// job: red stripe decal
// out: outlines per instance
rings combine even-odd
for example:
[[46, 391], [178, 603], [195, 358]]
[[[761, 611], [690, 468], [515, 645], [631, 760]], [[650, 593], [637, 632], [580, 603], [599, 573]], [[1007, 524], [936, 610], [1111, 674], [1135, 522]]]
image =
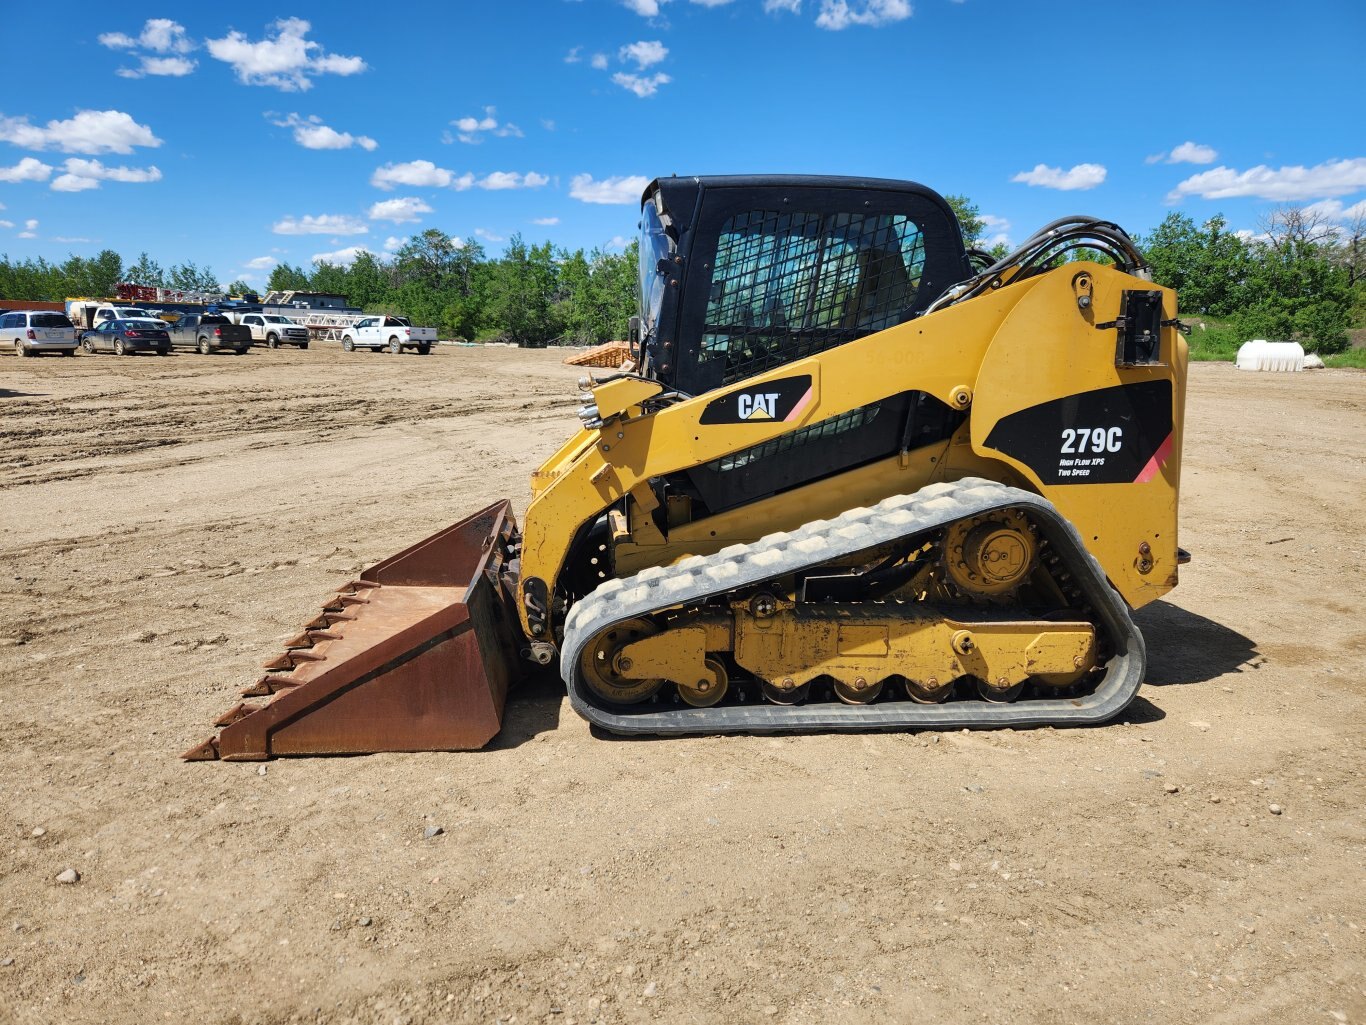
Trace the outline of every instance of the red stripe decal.
[[790, 413], [784, 418], [784, 422], [790, 422], [796, 419], [811, 399], [813, 389], [809, 387], [804, 394], [795, 405]]
[[1174, 434], [1170, 433], [1135, 479], [1135, 483], [1146, 483], [1154, 477], [1160, 468], [1164, 467], [1172, 451], [1173, 439]]

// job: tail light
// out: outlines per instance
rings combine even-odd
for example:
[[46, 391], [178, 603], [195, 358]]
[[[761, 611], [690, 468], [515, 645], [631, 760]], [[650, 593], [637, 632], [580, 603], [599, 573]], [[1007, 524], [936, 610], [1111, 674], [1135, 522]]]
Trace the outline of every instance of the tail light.
[[125, 337], [134, 338], [140, 337], [140, 331], [133, 329], [127, 329], [124, 332]]
[[222, 337], [222, 331], [221, 327], [216, 327], [214, 330], [215, 337]]
[[26, 334], [27, 339], [32, 340], [36, 340], [36, 333], [34, 329], [30, 328], [31, 329], [27, 329]]

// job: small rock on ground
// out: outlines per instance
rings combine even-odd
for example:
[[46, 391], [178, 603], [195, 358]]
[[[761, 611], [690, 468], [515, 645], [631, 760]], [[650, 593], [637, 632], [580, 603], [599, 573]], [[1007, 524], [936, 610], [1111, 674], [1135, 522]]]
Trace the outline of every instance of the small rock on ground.
[[429, 826], [424, 831], [424, 839], [429, 839], [444, 834], [444, 828], [440, 826]]
[[1164, 791], [1169, 794], [1175, 794], [1179, 792], [1180, 788], [1177, 784], [1169, 783], [1164, 786]]
[[1281, 815], [1284, 809], [1278, 804], [1273, 803], [1269, 805], [1269, 810], [1272, 815]]
[[35, 827], [30, 834], [35, 838], [43, 837], [47, 832], [45, 828], [41, 827]]
[[75, 869], [67, 868], [61, 872], [55, 877], [57, 882], [64, 884], [74, 884], [80, 881], [81, 876]]

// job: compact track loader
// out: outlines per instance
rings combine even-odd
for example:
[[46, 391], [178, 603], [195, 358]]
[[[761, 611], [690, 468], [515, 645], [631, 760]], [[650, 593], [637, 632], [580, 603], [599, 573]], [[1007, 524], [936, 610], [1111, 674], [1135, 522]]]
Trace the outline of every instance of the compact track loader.
[[1083, 216], [1055, 220], [1002, 260], [965, 249], [956, 217], [941, 196], [916, 183], [839, 177], [659, 178], [643, 195], [635, 369], [582, 379], [581, 429], [535, 473], [523, 526], [503, 501], [373, 567], [334, 596], [188, 758], [251, 760], [281, 755], [479, 748], [497, 734], [509, 688], [534, 667], [557, 666], [575, 710], [605, 730], [626, 734], [1019, 726], [1103, 722], [1127, 706], [1144, 677], [1145, 645], [1129, 614], [1177, 585], [1177, 507], [1187, 353], [1172, 291], [1152, 285], [1144, 259], [1117, 225]]

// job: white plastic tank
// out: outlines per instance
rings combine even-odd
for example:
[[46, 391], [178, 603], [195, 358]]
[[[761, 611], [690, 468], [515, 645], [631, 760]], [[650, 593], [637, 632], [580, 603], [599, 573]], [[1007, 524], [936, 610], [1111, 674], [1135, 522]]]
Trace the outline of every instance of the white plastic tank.
[[1272, 342], [1261, 338], [1245, 342], [1239, 349], [1236, 360], [1236, 367], [1241, 370], [1260, 371], [1298, 372], [1303, 370], [1305, 354], [1301, 344], [1294, 342]]

